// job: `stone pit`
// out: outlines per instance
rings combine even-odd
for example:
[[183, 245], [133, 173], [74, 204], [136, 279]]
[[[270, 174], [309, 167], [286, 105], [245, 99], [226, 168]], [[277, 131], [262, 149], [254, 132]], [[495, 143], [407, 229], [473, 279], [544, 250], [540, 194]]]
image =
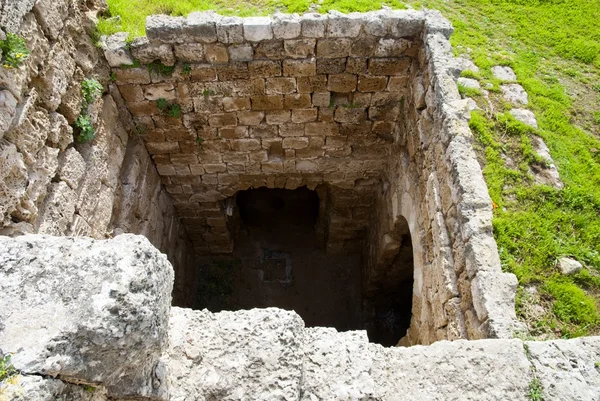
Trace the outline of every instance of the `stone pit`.
[[[297, 311], [310, 326], [333, 326], [341, 330], [366, 329], [371, 340], [386, 345], [430, 344], [438, 340], [510, 338], [517, 323], [514, 308], [515, 276], [502, 272], [491, 228], [492, 206], [471, 142], [466, 103], [460, 97], [455, 83], [462, 67], [452, 56], [448, 38], [453, 28], [437, 11], [385, 10], [361, 14], [330, 13], [248, 18], [223, 17], [211, 12], [194, 13], [186, 17], [152, 16], [147, 19], [147, 36], [127, 43], [127, 33], [104, 38], [104, 52], [98, 51], [86, 34], [100, 5], [80, 6], [65, 2], [40, 1], [29, 6], [2, 9], [3, 29], [23, 35], [32, 54], [24, 67], [0, 72], [4, 108], [0, 133], [3, 183], [0, 189], [1, 234], [13, 236], [28, 233], [106, 238], [123, 233], [142, 234], [167, 255], [175, 270], [173, 305], [197, 308], [213, 305], [213, 310], [276, 306]], [[72, 128], [81, 107], [81, 80], [96, 75], [109, 90], [91, 106], [96, 135], [91, 143], [75, 143]], [[211, 299], [209, 290], [225, 280], [228, 299]]]

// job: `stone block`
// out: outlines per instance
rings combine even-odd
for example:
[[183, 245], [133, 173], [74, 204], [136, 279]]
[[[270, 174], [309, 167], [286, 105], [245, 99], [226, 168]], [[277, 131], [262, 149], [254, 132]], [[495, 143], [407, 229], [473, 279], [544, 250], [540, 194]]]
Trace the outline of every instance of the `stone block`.
[[219, 128], [219, 137], [226, 139], [235, 139], [248, 137], [248, 127], [242, 126], [237, 126], [235, 127], [229, 127]]
[[259, 124], [258, 126], [250, 127], [250, 136], [254, 138], [272, 138], [278, 136], [278, 127], [274, 125]]
[[346, 68], [346, 73], [355, 74], [366, 74], [367, 68], [368, 58], [363, 58], [351, 57], [347, 59]]
[[297, 58], [302, 59], [310, 57], [315, 55], [315, 49], [316, 39], [299, 39], [295, 40], [284, 40], [284, 49], [286, 57]]
[[412, 45], [411, 41], [404, 39], [380, 38], [374, 53], [374, 57], [399, 57], [403, 56], [408, 48]]
[[313, 58], [302, 60], [293, 60], [287, 59], [283, 61], [283, 75], [286, 76], [302, 77], [305, 76], [312, 76], [316, 75], [316, 60]]
[[399, 92], [404, 91], [407, 87], [409, 79], [409, 77], [407, 76], [390, 76], [389, 79], [387, 90], [390, 91], [394, 91]]
[[377, 38], [369, 37], [360, 37], [352, 42], [352, 47], [350, 51], [350, 56], [355, 57], [372, 57], [375, 48], [377, 44]]
[[368, 70], [369, 74], [374, 75], [408, 75], [408, 71], [411, 62], [410, 58], [373, 58], [369, 60]]
[[284, 53], [283, 40], [271, 40], [269, 41], [264, 41], [256, 43], [254, 48], [255, 52], [255, 59], [263, 59], [280, 60], [284, 57]]
[[170, 162], [174, 165], [183, 165], [196, 164], [198, 163], [198, 159], [196, 155], [194, 154], [171, 154], [170, 157]]
[[209, 64], [202, 64], [198, 65], [190, 65], [191, 69], [188, 77], [191, 82], [208, 82], [217, 80], [217, 72], [215, 67]]
[[245, 111], [243, 112], [238, 112], [237, 115], [238, 121], [240, 125], [252, 126], [259, 125], [263, 121], [264, 117], [264, 112], [260, 111]]
[[328, 23], [326, 35], [328, 37], [336, 38], [351, 37], [357, 37], [359, 34], [362, 26], [363, 18], [360, 14], [343, 14], [337, 11], [330, 11], [328, 17]]
[[158, 41], [166, 43], [182, 43], [185, 37], [183, 34], [183, 26], [185, 22], [185, 18], [181, 17], [175, 17], [164, 15], [151, 15], [146, 18], [146, 34], [148, 39], [152, 41]]
[[111, 67], [119, 67], [123, 65], [133, 65], [134, 61], [127, 44], [128, 34], [124, 32], [120, 32], [109, 36], [103, 43], [103, 48], [105, 57]]
[[271, 24], [271, 19], [268, 17], [248, 17], [243, 19], [243, 23], [244, 39], [253, 42], [258, 42], [273, 39], [273, 30]]
[[266, 123], [271, 125], [274, 124], [278, 125], [280, 124], [289, 123], [291, 118], [291, 114], [290, 110], [277, 110], [273, 111], [270, 111], [266, 113]]
[[187, 17], [183, 26], [183, 31], [184, 35], [194, 41], [202, 43], [211, 43], [217, 41], [217, 29], [216, 27], [222, 17], [213, 12], [191, 12]]
[[174, 45], [174, 49], [175, 57], [180, 61], [184, 62], [195, 63], [205, 61], [204, 46], [202, 43], [187, 43], [185, 44], [178, 44]]
[[282, 137], [288, 137], [295, 136], [293, 137], [304, 136], [305, 134], [305, 125], [301, 124], [283, 124], [279, 126], [279, 135]]
[[288, 94], [292, 93], [296, 91], [296, 78], [289, 77], [275, 77], [271, 78], [266, 78], [265, 83], [265, 91], [267, 95]]
[[327, 16], [316, 13], [308, 13], [301, 16], [301, 26], [302, 36], [308, 38], [321, 38], [325, 36], [325, 31], [327, 24]]
[[252, 96], [251, 99], [252, 109], [261, 111], [266, 110], [278, 110], [283, 108], [283, 95], [269, 95], [267, 96]]
[[301, 30], [301, 24], [299, 16], [296, 14], [275, 14], [273, 17], [272, 27], [274, 36], [277, 39], [292, 39], [296, 38], [300, 36]]
[[325, 108], [330, 106], [331, 99], [331, 95], [330, 92], [326, 92], [322, 93], [314, 93], [312, 96], [312, 105], [315, 107]]
[[288, 137], [283, 139], [283, 148], [285, 149], [289, 148], [290, 149], [303, 149], [308, 147], [309, 142], [308, 138], [304, 137]]
[[[130, 46], [132, 55], [134, 58], [145, 64], [149, 64], [157, 60], [161, 62], [162, 64], [171, 66], [175, 64], [175, 58], [173, 53], [173, 49], [171, 44], [156, 43], [156, 42], [151, 43], [146, 37], [134, 39]], [[187, 49], [187, 53], [192, 53], [192, 59], [193, 57], [193, 49]]]
[[130, 103], [135, 103], [140, 102], [145, 100], [144, 92], [139, 85], [119, 85], [118, 87], [119, 91], [125, 102]]
[[317, 41], [317, 45], [316, 49], [318, 57], [323, 58], [340, 58], [349, 56], [352, 45], [352, 40], [344, 38], [340, 38], [336, 39], [320, 39]]
[[235, 113], [226, 113], [222, 114], [218, 114], [210, 115], [208, 120], [210, 126], [215, 127], [233, 126], [237, 125], [237, 118]]
[[329, 59], [325, 58], [318, 58], [317, 61], [317, 74], [339, 74], [344, 73], [346, 69], [347, 59], [345, 58], [333, 58]]
[[289, 94], [285, 96], [284, 104], [286, 108], [292, 109], [296, 109], [311, 108], [311, 98], [310, 94]]
[[261, 147], [260, 140], [251, 138], [252, 139], [234, 139], [230, 141], [230, 146], [233, 151], [248, 151], [259, 150]]
[[386, 18], [390, 24], [390, 33], [392, 37], [400, 38], [405, 37], [412, 37], [418, 35], [423, 29], [425, 17], [424, 13], [420, 11], [410, 10], [404, 10], [402, 11], [394, 11]]
[[[166, 257], [153, 247], [145, 237], [126, 234], [107, 241], [97, 241], [87, 238], [48, 237], [31, 235], [14, 238], [0, 237], [1, 280], [0, 314], [4, 325], [0, 337], [3, 348], [13, 351], [12, 362], [18, 370], [26, 374], [68, 377], [80, 384], [95, 385], [102, 383], [112, 398], [149, 398], [162, 399], [166, 397], [166, 377], [159, 359], [167, 343], [168, 316], [173, 282], [173, 270]], [[46, 291], [39, 291], [36, 283], [44, 282]], [[37, 294], [29, 298], [23, 294]], [[92, 364], [81, 361], [97, 361]]]
[[153, 155], [164, 154], [178, 153], [180, 150], [178, 142], [146, 142], [146, 147], [149, 153]]
[[232, 44], [233, 43], [242, 43], [244, 40], [243, 28], [242, 24], [244, 19], [237, 17], [223, 17], [217, 25], [217, 37], [219, 42], [224, 43]]
[[243, 62], [234, 62], [224, 65], [220, 65], [216, 67], [218, 76], [220, 81], [242, 80], [246, 80], [250, 77], [248, 69], [247, 63]]
[[250, 99], [246, 97], [225, 97], [222, 99], [223, 107], [224, 111], [227, 112], [236, 111], [249, 110], [251, 105], [250, 103]]
[[115, 75], [116, 83], [120, 85], [123, 84], [131, 85], [132, 84], [150, 84], [151, 82], [150, 75], [147, 68], [129, 68], [127, 69], [113, 69], [112, 71]]
[[4, 133], [10, 128], [17, 111], [17, 99], [13, 96], [11, 92], [7, 90], [0, 90], [0, 139], [2, 138]]
[[237, 45], [232, 45], [228, 47], [229, 52], [229, 56], [230, 60], [235, 61], [252, 61], [253, 57], [253, 49], [251, 45], [247, 44], [241, 44]]
[[342, 123], [352, 123], [357, 124], [362, 122], [366, 120], [366, 112], [364, 108], [346, 107], [339, 107], [335, 109], [334, 121]]
[[226, 47], [218, 42], [213, 44], [208, 44], [204, 46], [205, 55], [206, 59], [209, 63], [220, 64], [226, 64], [229, 60], [229, 55]]
[[282, 173], [284, 170], [283, 162], [282, 161], [272, 160], [273, 161], [269, 161], [262, 163], [261, 164], [261, 171], [264, 173]]
[[282, 67], [280, 61], [264, 60], [255, 60], [248, 63], [249, 71], [251, 76], [256, 77], [277, 77], [282, 75]]
[[319, 107], [318, 121], [323, 122], [333, 122], [334, 112], [334, 108], [332, 107]]
[[377, 76], [363, 75], [358, 77], [358, 90], [362, 92], [380, 92], [386, 89], [387, 85], [387, 77], [383, 76]]
[[308, 160], [298, 160], [300, 161], [296, 161], [296, 170], [300, 172], [313, 172], [318, 171], [318, 164], [316, 161]]
[[328, 79], [328, 90], [334, 92], [340, 92], [344, 93], [348, 92], [352, 92], [356, 90], [357, 82], [357, 76], [352, 74], [336, 74], [334, 75], [330, 75]]
[[318, 114], [318, 109], [314, 108], [309, 108], [305, 109], [296, 109], [292, 110], [292, 115], [291, 119], [293, 123], [303, 123], [312, 122], [316, 121]]
[[339, 129], [338, 124], [334, 123], [314, 122], [316, 123], [307, 123], [305, 127], [306, 127], [305, 131], [307, 136], [322, 136], [339, 135]]
[[144, 86], [143, 89], [145, 99], [149, 101], [156, 101], [162, 98], [168, 100], [174, 100], [176, 97], [175, 87], [170, 83], [158, 83], [160, 84], [155, 84]]
[[227, 171], [227, 167], [226, 164], [221, 163], [219, 164], [203, 164], [202, 166], [206, 173], [210, 174], [219, 173], [223, 173]]

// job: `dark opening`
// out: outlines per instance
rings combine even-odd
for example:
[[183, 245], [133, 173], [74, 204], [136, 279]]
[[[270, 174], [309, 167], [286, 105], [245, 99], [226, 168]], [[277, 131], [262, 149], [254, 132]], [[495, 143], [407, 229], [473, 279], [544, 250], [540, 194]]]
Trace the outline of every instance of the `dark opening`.
[[196, 309], [206, 308], [213, 311], [274, 307], [296, 311], [303, 319], [308, 327], [319, 326], [333, 327], [340, 331], [366, 329], [370, 340], [385, 345], [395, 345], [406, 332], [410, 321], [412, 290], [412, 247], [408, 252], [406, 248], [395, 258], [393, 265], [410, 266], [410, 277], [395, 276], [377, 292], [368, 295], [363, 287], [362, 279], [363, 256], [361, 251], [327, 252], [324, 245], [328, 215], [327, 188], [319, 188], [315, 191], [302, 187], [295, 190], [259, 188], [237, 192], [229, 223], [234, 241], [234, 250], [231, 256], [214, 256], [203, 258]]
[[414, 264], [412, 244], [410, 234], [408, 233], [402, 236], [402, 244], [397, 254], [388, 268], [390, 274], [386, 275], [386, 280], [380, 283], [370, 296], [366, 296], [364, 307], [365, 327], [370, 341], [386, 346], [394, 346], [405, 334], [410, 325], [412, 314], [413, 277]]
[[247, 229], [251, 228], [274, 232], [284, 229], [296, 228], [306, 232], [314, 230], [319, 212], [319, 198], [316, 192], [303, 187], [296, 190], [262, 188], [242, 191], [237, 194], [236, 199], [242, 226]]

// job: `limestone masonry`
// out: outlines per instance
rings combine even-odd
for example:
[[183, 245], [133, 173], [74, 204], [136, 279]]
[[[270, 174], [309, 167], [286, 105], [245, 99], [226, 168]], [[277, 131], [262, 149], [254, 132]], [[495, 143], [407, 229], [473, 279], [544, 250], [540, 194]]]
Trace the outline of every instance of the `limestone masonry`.
[[[107, 8], [103, 0], [4, 0], [0, 6], [0, 39], [12, 32], [23, 38], [31, 54], [20, 68], [0, 68], [0, 357], [9, 352], [20, 374], [16, 380], [0, 383], [0, 400], [398, 400], [402, 399], [525, 400], [532, 385], [540, 385], [547, 399], [600, 400], [599, 340], [594, 338], [538, 343], [514, 339], [521, 328], [515, 313], [516, 276], [502, 272], [491, 225], [492, 204], [471, 144], [468, 101], [460, 98], [456, 82], [462, 68], [450, 49], [451, 24], [436, 11], [386, 10], [361, 14], [313, 14], [242, 18], [221, 16], [212, 12], [192, 13], [187, 17], [149, 16], [146, 27], [147, 36], [128, 43], [128, 33], [101, 38], [101, 50], [92, 39], [98, 14]], [[408, 282], [412, 289], [410, 327], [399, 343], [411, 347], [385, 348], [369, 342], [364, 331], [339, 332], [325, 327], [306, 328], [297, 313], [273, 308], [217, 313], [172, 307], [193, 307], [198, 293], [200, 257], [231, 254], [235, 246], [236, 196], [240, 191], [263, 187], [274, 189], [308, 188], [318, 193], [319, 207], [316, 229], [321, 247], [330, 255], [355, 252], [363, 260], [362, 291], [373, 296], [392, 282]], [[81, 86], [85, 78], [96, 78], [106, 90], [88, 108], [95, 133], [93, 141], [79, 143], [73, 128], [84, 103]]]
[[166, 258], [142, 236], [122, 235], [110, 240], [99, 240], [28, 235], [15, 238], [0, 237], [0, 344], [3, 352], [13, 352], [12, 361], [21, 374], [0, 386], [0, 395], [7, 400], [161, 400], [340, 400], [471, 400], [475, 401], [530, 400], [529, 393], [533, 382], [547, 400], [597, 400], [600, 395], [600, 337], [543, 342], [531, 342], [514, 339], [440, 342], [430, 346], [387, 348], [368, 342], [364, 331], [337, 332], [330, 328], [306, 328], [297, 313], [273, 308], [217, 313], [170, 307], [170, 291], [174, 273]]

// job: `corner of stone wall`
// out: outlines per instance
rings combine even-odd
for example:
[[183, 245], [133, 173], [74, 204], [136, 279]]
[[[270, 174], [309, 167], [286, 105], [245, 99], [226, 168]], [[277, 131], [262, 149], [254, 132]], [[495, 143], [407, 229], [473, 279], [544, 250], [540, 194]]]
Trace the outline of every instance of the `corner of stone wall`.
[[[89, 35], [95, 29], [94, 16], [107, 6], [103, 1], [87, 2], [86, 5], [65, 0], [5, 2], [0, 12], [0, 27], [3, 31], [16, 33], [24, 39], [30, 54], [23, 64], [16, 68], [0, 68], [0, 235], [15, 235], [37, 233], [58, 236], [86, 236], [101, 239], [123, 232], [144, 233], [158, 249], [165, 251], [183, 278], [188, 270], [194, 272], [194, 254], [186, 233], [174, 209], [169, 195], [165, 192], [155, 168], [145, 148], [133, 135], [135, 128], [118, 92], [110, 88], [108, 63]], [[93, 77], [109, 89], [88, 108], [95, 131], [94, 140], [81, 144], [75, 139], [72, 126], [82, 110], [82, 80]], [[188, 305], [193, 298], [192, 294], [183, 294], [181, 288], [174, 295], [180, 305]], [[137, 213], [127, 213], [134, 208]]]

